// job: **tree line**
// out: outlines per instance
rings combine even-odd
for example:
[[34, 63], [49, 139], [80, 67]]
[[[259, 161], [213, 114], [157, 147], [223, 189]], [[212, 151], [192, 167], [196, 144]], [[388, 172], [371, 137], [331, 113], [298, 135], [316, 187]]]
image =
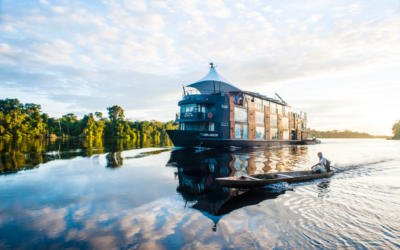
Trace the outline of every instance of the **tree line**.
[[399, 120], [393, 125], [392, 129], [393, 137], [393, 139], [400, 139], [400, 120]]
[[81, 119], [78, 119], [76, 115], [72, 113], [68, 113], [60, 118], [51, 118], [47, 113], [42, 113], [40, 104], [28, 103], [23, 104], [17, 99], [8, 99], [0, 100], [0, 138], [21, 138], [25, 137], [29, 138], [36, 137], [67, 137], [76, 136], [94, 138], [110, 137], [123, 138], [130, 140], [145, 140], [148, 138], [162, 139], [168, 136], [165, 130], [174, 130], [178, 129], [178, 123], [171, 121], [164, 123], [153, 120], [151, 121], [131, 121], [125, 118], [124, 111], [120, 106], [116, 105], [107, 108], [107, 116], [103, 116], [101, 112], [90, 113], [86, 115]]
[[381, 136], [379, 135], [375, 136], [364, 132], [360, 132], [348, 130], [338, 131], [340, 130], [324, 131], [319, 131], [309, 128], [308, 129], [308, 138], [314, 138], [312, 137], [321, 138], [388, 138], [388, 136]]

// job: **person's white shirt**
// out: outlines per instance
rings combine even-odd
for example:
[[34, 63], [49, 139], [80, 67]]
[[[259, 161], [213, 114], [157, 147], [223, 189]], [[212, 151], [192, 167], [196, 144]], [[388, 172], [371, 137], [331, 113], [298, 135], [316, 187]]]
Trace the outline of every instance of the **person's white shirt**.
[[321, 157], [319, 162], [320, 164], [319, 165], [322, 169], [326, 169], [325, 165], [327, 165], [326, 159], [323, 157]]

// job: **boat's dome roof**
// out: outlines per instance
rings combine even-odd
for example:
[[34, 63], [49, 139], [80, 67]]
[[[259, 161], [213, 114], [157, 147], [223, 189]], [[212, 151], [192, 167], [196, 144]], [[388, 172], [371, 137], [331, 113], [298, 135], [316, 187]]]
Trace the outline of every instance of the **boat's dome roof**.
[[227, 80], [218, 73], [213, 65], [213, 63], [210, 63], [211, 66], [209, 71], [207, 75], [201, 79], [189, 85], [186, 86], [189, 87], [195, 88], [202, 93], [210, 93], [214, 92], [214, 84], [215, 86], [215, 91], [219, 93], [220, 87], [221, 84], [221, 92], [232, 91], [242, 91], [242, 90], [234, 86]]

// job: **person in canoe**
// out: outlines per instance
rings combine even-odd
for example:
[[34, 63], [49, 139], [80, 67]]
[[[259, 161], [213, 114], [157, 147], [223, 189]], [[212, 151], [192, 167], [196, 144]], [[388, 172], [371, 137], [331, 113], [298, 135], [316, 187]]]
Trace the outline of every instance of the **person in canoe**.
[[319, 152], [318, 155], [319, 159], [319, 163], [318, 163], [311, 167], [313, 173], [325, 173], [330, 171], [330, 163], [327, 159], [323, 157], [322, 152]]

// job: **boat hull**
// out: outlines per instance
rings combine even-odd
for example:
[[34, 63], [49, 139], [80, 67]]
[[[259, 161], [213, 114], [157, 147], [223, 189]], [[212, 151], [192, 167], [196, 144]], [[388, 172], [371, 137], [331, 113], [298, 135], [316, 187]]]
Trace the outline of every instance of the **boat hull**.
[[[269, 146], [296, 145], [315, 145], [315, 142], [310, 140], [305, 141], [293, 140], [274, 140], [252, 139], [227, 139], [219, 138], [219, 133], [217, 132], [193, 131], [177, 130], [166, 130], [171, 140], [176, 147], [203, 147], [218, 148], [234, 146], [237, 147]], [[215, 138], [210, 138], [206, 135], [216, 135]]]
[[[237, 180], [238, 177], [215, 178], [218, 183], [225, 187], [232, 188], [251, 189], [256, 188], [260, 188], [269, 185], [281, 182], [293, 183], [298, 182], [302, 182], [309, 181], [314, 179], [327, 178], [332, 176], [334, 172], [333, 171], [327, 172], [329, 173], [314, 174], [310, 171], [294, 171], [292, 172], [285, 172], [273, 173], [276, 174], [282, 174], [291, 176], [291, 178], [280, 178], [264, 180]], [[258, 176], [256, 175], [248, 175], [251, 176]]]

